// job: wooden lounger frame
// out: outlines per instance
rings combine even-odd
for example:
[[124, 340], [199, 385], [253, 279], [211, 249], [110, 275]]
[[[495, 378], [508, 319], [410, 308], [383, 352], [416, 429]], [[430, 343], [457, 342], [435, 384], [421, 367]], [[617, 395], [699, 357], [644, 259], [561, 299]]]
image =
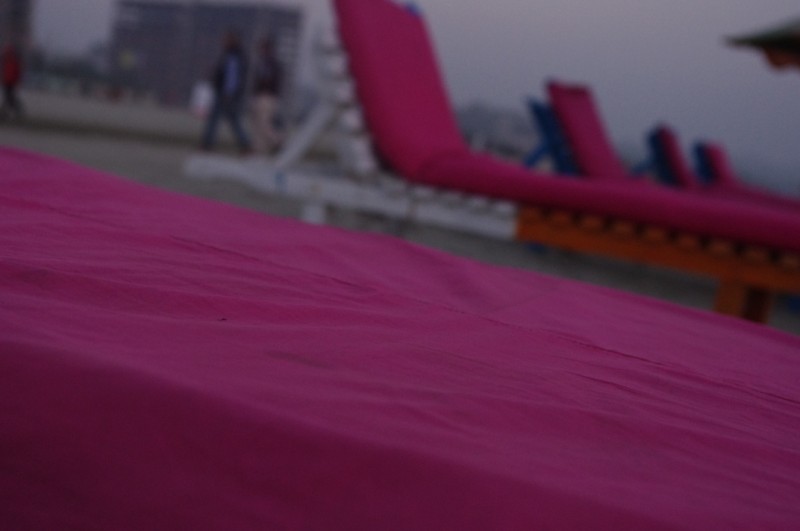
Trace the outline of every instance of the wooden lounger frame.
[[606, 256], [675, 269], [718, 279], [719, 285], [714, 308], [719, 313], [738, 316], [755, 322], [766, 322], [776, 293], [800, 293], [800, 254], [783, 252], [766, 248], [740, 244], [731, 240], [708, 238], [685, 232], [667, 230], [661, 227], [635, 223], [557, 209], [546, 209], [535, 207], [522, 207], [519, 212], [516, 237], [522, 241], [535, 242], [575, 251]]

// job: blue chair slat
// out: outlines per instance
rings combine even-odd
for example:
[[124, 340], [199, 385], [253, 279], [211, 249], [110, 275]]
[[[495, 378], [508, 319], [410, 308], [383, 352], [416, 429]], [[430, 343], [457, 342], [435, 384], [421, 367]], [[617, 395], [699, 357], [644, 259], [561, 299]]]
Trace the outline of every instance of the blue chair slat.
[[523, 161], [524, 167], [531, 167], [548, 155], [553, 161], [557, 173], [569, 175], [577, 175], [577, 166], [568, 145], [557, 119], [551, 107], [530, 98], [527, 103], [529, 111], [541, 135], [541, 143], [528, 154]]

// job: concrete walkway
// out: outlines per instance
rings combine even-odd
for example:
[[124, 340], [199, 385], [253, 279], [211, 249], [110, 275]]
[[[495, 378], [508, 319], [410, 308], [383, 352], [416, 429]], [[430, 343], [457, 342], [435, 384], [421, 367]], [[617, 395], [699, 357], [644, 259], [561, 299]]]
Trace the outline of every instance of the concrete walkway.
[[[31, 129], [79, 134], [99, 134], [110, 137], [146, 139], [166, 143], [193, 145], [198, 144], [204, 123], [204, 119], [184, 109], [164, 107], [152, 103], [102, 100], [75, 95], [59, 94], [28, 90], [20, 93], [25, 106], [27, 117], [25, 127]], [[220, 140], [224, 143], [230, 142], [232, 138], [228, 131], [221, 128]]]

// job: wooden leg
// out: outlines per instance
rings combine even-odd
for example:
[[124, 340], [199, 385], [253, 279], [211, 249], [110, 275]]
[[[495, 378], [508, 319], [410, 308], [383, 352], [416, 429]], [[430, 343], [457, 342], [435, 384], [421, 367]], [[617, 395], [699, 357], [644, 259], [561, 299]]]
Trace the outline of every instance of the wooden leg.
[[744, 302], [746, 298], [746, 287], [742, 284], [737, 282], [722, 280], [719, 285], [716, 297], [714, 309], [716, 312], [728, 315], [741, 316], [744, 306]]
[[741, 317], [748, 320], [761, 323], [767, 323], [773, 300], [773, 295], [766, 290], [745, 285], [740, 282], [723, 280], [719, 287], [715, 303], [715, 312]]
[[766, 290], [762, 289], [751, 288], [749, 291], [744, 312], [744, 318], [751, 321], [767, 324], [774, 300], [773, 294]]

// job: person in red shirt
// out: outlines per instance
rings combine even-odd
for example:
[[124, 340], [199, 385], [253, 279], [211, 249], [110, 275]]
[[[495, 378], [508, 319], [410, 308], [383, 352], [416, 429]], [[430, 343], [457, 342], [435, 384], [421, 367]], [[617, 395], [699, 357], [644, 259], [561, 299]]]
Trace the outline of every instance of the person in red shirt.
[[9, 43], [3, 49], [0, 58], [2, 65], [3, 102], [0, 108], [0, 119], [5, 119], [12, 115], [21, 118], [23, 114], [23, 108], [17, 94], [17, 89], [22, 78], [22, 71], [23, 69], [21, 56], [18, 50], [13, 44]]

